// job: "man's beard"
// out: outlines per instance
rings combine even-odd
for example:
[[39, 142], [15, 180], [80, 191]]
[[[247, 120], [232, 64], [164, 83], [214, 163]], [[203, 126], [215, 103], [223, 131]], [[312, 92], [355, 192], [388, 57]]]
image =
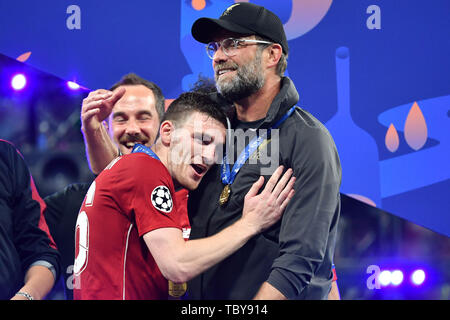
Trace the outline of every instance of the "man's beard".
[[236, 70], [236, 75], [231, 79], [221, 80], [216, 71], [215, 73], [216, 87], [218, 92], [227, 100], [231, 102], [235, 102], [250, 96], [262, 88], [265, 81], [261, 65], [261, 60], [262, 52], [258, 50], [256, 53], [255, 58], [248, 64], [239, 66], [233, 62], [225, 63], [221, 65], [217, 65], [216, 68], [225, 68], [223, 67], [231, 68]]

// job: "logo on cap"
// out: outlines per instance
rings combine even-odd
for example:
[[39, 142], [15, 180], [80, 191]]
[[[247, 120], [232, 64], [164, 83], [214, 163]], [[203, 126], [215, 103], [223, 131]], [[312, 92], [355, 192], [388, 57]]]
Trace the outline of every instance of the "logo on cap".
[[227, 15], [230, 14], [232, 9], [237, 6], [240, 5], [239, 3], [237, 4], [232, 5], [225, 10], [221, 16], [222, 17]]

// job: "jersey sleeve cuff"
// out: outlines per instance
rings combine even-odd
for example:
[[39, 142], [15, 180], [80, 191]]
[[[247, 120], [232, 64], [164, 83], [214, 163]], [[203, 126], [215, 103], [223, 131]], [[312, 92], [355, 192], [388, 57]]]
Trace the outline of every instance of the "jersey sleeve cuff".
[[34, 266], [42, 266], [47, 268], [51, 271], [55, 281], [56, 281], [57, 277], [56, 270], [54, 266], [50, 263], [44, 260], [37, 260], [37, 261], [31, 264], [29, 268], [29, 269]]

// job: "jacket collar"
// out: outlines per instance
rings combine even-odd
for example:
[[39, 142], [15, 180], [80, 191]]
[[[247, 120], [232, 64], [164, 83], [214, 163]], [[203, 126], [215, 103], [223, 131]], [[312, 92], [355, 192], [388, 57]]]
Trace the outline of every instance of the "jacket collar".
[[281, 80], [281, 88], [279, 93], [275, 97], [267, 113], [265, 120], [263, 124], [272, 124], [276, 120], [281, 117], [293, 106], [298, 103], [299, 99], [299, 95], [295, 86], [291, 79], [287, 77], [283, 77]]

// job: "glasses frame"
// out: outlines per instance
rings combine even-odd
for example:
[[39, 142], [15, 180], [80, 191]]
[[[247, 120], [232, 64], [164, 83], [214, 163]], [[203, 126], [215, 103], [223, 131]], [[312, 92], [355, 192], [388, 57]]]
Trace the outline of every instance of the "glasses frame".
[[[232, 47], [234, 52], [239, 48], [237, 47], [243, 43], [254, 44], [260, 45], [258, 44], [265, 44], [269, 45], [274, 43], [272, 42], [262, 40], [250, 39], [228, 38], [227, 38], [220, 41], [215, 41], [209, 42], [206, 46], [206, 52], [208, 56], [210, 59], [214, 59], [214, 56], [218, 49], [221, 48], [227, 57], [231, 57], [236, 55], [236, 53], [231, 54], [227, 51]], [[232, 41], [232, 45], [227, 48], [223, 47], [223, 43], [226, 41], [230, 41], [231, 40]], [[215, 50], [211, 57], [210, 51], [210, 46], [214, 46], [215, 47], [211, 47], [211, 50]]]

